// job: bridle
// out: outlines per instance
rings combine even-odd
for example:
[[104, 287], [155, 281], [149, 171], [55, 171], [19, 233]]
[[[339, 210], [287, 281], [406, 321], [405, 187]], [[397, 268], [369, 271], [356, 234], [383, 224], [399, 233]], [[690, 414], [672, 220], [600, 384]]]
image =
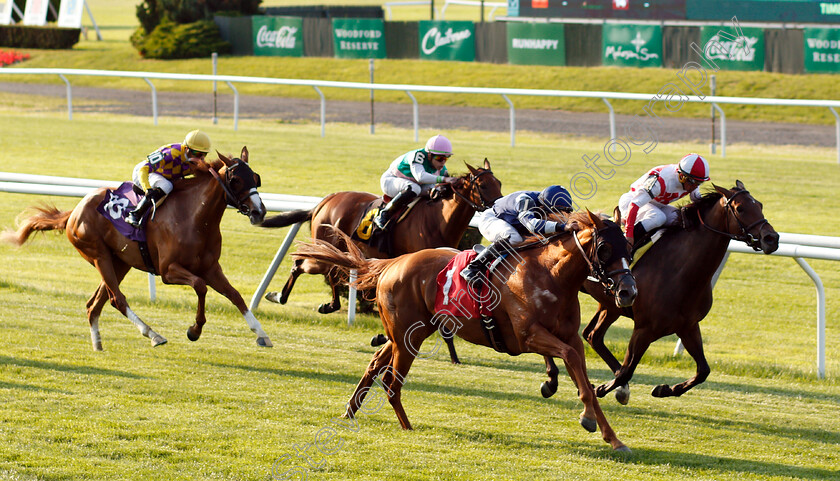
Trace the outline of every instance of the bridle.
[[225, 177], [224, 181], [215, 169], [211, 168], [209, 170], [212, 175], [216, 179], [223, 190], [226, 196], [227, 205], [236, 208], [238, 212], [244, 215], [249, 215], [250, 210], [245, 201], [253, 194], [258, 194], [257, 188], [260, 186], [258, 181], [256, 186], [251, 188], [241, 200], [235, 197], [229, 186], [234, 176], [234, 172], [239, 166], [245, 164], [238, 159], [234, 159], [234, 164], [225, 170]]
[[758, 226], [759, 233], [764, 225], [769, 223], [765, 217], [751, 224], [746, 225], [740, 218], [732, 205], [732, 201], [739, 195], [744, 194], [749, 195], [748, 191], [744, 189], [735, 191], [732, 196], [726, 199], [724, 206], [727, 213], [730, 213], [737, 223], [741, 231], [740, 233], [736, 235], [718, 230], [706, 224], [697, 208], [698, 219], [703, 226], [711, 231], [729, 238], [735, 240], [743, 242], [757, 252], [762, 250], [759, 238], [754, 237], [749, 231]]
[[[454, 193], [468, 203], [472, 209], [478, 212], [484, 211], [493, 205], [493, 200], [488, 204], [486, 200], [481, 195], [480, 191], [476, 191], [481, 202], [480, 205], [475, 203], [467, 196], [461, 193], [453, 187], [452, 189]], [[481, 176], [488, 173], [492, 174], [491, 169], [485, 169], [476, 174], [470, 173], [468, 180], [470, 187], [468, 194], [472, 194], [479, 186], [476, 180]]]
[[[573, 237], [577, 246], [588, 266], [590, 270], [589, 280], [600, 283], [606, 290], [615, 296], [615, 289], [619, 286], [612, 277], [619, 274], [632, 275], [626, 258], [622, 258], [622, 262], [623, 268], [614, 270], [609, 272], [606, 271], [605, 264], [612, 262], [615, 256], [612, 253], [607, 260], [602, 260], [598, 253], [604, 246], [613, 248], [603, 236], [599, 236], [600, 230], [593, 229], [593, 243], [594, 255], [587, 254], [580, 241], [576, 231], [573, 232]], [[608, 226], [601, 230], [609, 229], [611, 227]], [[594, 263], [591, 258], [595, 259]]]

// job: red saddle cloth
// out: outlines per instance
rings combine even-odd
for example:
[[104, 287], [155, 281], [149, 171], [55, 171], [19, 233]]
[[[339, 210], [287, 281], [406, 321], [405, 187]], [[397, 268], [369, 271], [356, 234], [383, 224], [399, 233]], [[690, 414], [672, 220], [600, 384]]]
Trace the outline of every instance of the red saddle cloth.
[[453, 257], [446, 266], [436, 277], [437, 291], [435, 303], [435, 314], [445, 314], [457, 317], [464, 317], [472, 319], [477, 319], [482, 317], [489, 317], [491, 313], [486, 302], [480, 301], [487, 301], [489, 288], [486, 282], [482, 283], [482, 291], [480, 296], [460, 275], [461, 270], [478, 255], [474, 250], [466, 250]]

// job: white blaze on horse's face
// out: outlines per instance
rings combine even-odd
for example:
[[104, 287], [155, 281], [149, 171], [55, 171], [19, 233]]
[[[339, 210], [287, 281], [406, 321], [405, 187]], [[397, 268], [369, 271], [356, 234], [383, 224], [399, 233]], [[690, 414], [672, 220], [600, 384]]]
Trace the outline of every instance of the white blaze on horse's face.
[[266, 213], [266, 209], [256, 188], [252, 188], [249, 193], [249, 197], [253, 208], [249, 216], [249, 218], [252, 224], [258, 224], [262, 222], [264, 218]]

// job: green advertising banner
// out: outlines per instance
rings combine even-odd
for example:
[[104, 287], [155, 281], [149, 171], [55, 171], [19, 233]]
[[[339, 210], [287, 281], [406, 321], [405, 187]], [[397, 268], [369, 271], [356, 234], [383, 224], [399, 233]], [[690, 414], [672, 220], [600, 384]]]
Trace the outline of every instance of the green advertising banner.
[[760, 71], [764, 69], [765, 51], [764, 33], [761, 28], [749, 27], [742, 27], [738, 33], [732, 28], [716, 26], [703, 26], [701, 30], [701, 42], [705, 49], [704, 56], [715, 63], [723, 70], [756, 70]]
[[475, 60], [475, 34], [473, 21], [435, 21], [425, 20], [419, 22], [419, 58], [427, 60], [451, 60], [471, 62]]
[[602, 31], [603, 65], [608, 66], [643, 67], [662, 67], [662, 30], [660, 25], [630, 25], [604, 24]]
[[836, 73], [840, 72], [840, 29], [804, 28], [804, 67], [806, 72], [827, 73]]
[[303, 53], [302, 18], [296, 17], [252, 16], [252, 31], [254, 35], [254, 55], [261, 56], [286, 56], [301, 57]]
[[332, 18], [332, 24], [335, 58], [386, 58], [386, 46], [384, 38], [384, 21], [380, 19], [348, 18]]
[[542, 65], [565, 66], [565, 52], [564, 29], [563, 24], [528, 23], [510, 22], [507, 27], [507, 38], [508, 60], [510, 64], [523, 65]]

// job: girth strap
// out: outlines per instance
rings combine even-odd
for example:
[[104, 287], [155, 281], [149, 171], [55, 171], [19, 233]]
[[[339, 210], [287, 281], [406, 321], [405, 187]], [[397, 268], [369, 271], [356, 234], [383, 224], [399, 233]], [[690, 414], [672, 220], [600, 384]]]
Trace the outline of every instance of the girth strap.
[[504, 340], [497, 323], [494, 317], [490, 316], [481, 316], [479, 323], [486, 338], [491, 347], [498, 352], [503, 353], [509, 353], [506, 347]]
[[143, 241], [138, 241], [138, 245], [140, 252], [142, 258], [144, 262], [150, 273], [154, 275], [159, 275], [155, 268], [150, 255], [147, 242]]

